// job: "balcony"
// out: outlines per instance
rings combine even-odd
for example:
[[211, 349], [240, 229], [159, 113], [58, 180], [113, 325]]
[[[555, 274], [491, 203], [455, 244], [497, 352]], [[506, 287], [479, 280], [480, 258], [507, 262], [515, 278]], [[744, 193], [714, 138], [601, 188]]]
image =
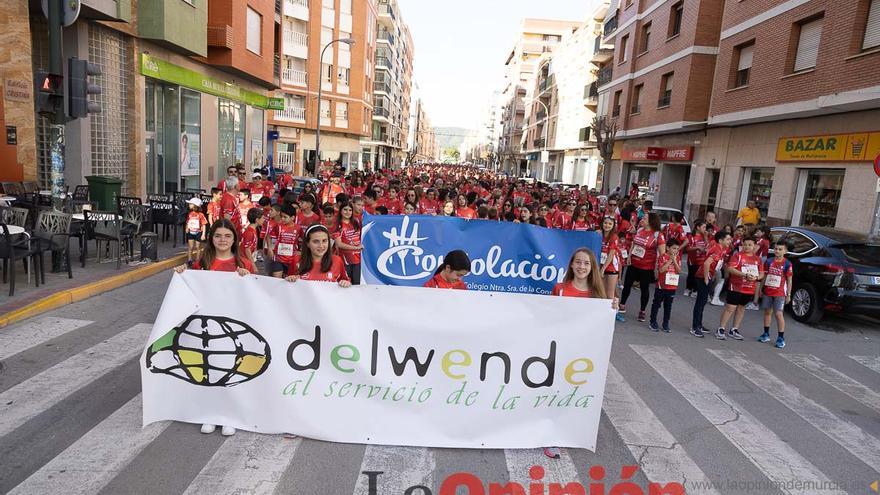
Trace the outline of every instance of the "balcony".
[[392, 88], [388, 83], [384, 82], [373, 82], [373, 91], [376, 92], [387, 93], [385, 94], [392, 95]]
[[607, 63], [613, 58], [613, 45], [604, 44], [602, 37], [596, 36], [594, 44], [594, 51], [592, 56], [590, 62], [596, 65]]
[[616, 11], [611, 18], [606, 19], [603, 28], [603, 37], [607, 37], [606, 38], [618, 28], [619, 16], [619, 11]]
[[381, 56], [376, 56], [376, 69], [383, 69], [393, 71], [393, 65], [391, 61], [387, 57]]
[[296, 152], [284, 151], [277, 151], [275, 154], [275, 167], [284, 170], [292, 170], [296, 160]]
[[603, 68], [598, 71], [597, 80], [596, 82], [598, 87], [603, 86], [611, 82], [612, 78], [612, 68], [609, 64], [609, 66]]
[[584, 105], [589, 108], [593, 110], [598, 106], [598, 85], [595, 81], [589, 85], [585, 86], [584, 93]]
[[395, 38], [393, 34], [386, 30], [380, 30], [377, 35], [377, 40], [381, 42], [385, 42], [393, 46], [395, 43]]
[[546, 139], [541, 138], [543, 139], [537, 139], [533, 141], [534, 148], [544, 148], [546, 144]]
[[387, 108], [381, 107], [374, 107], [373, 112], [373, 118], [378, 120], [379, 119], [389, 120], [389, 116], [390, 114]]
[[302, 59], [308, 59], [308, 34], [290, 29], [285, 29], [283, 35], [283, 54], [286, 55]]
[[275, 111], [275, 120], [293, 122], [301, 123], [305, 123], [305, 108], [291, 107], [281, 111]]
[[286, 68], [282, 70], [282, 81], [284, 84], [296, 86], [307, 87], [307, 72], [305, 71], [290, 68]]
[[387, 23], [388, 20], [396, 20], [396, 15], [392, 6], [388, 3], [380, 3], [378, 6], [378, 10], [380, 19], [381, 21], [384, 17]]
[[284, 15], [287, 16], [309, 22], [309, 7], [308, 0], [284, 0]]

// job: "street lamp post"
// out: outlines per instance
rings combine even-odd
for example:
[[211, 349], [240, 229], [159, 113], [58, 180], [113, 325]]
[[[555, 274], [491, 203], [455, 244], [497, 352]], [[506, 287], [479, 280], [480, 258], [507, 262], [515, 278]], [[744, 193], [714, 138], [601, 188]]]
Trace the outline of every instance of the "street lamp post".
[[[548, 106], [543, 102], [537, 98], [530, 101], [529, 104], [538, 103], [543, 107], [546, 113], [546, 118], [549, 119], [550, 117], [550, 112]], [[543, 152], [547, 147], [548, 127], [546, 124], [542, 133], [543, 134], [542, 138], [544, 142], [544, 145], [541, 150]]]
[[320, 160], [320, 134], [322, 105], [323, 67], [323, 58], [327, 48], [336, 43], [344, 43], [352, 46], [356, 41], [352, 38], [342, 38], [333, 40], [326, 44], [321, 51], [319, 66], [320, 73], [319, 77], [318, 94], [318, 107], [316, 127], [316, 141], [315, 158], [314, 171], [316, 177], [318, 173], [317, 167]]

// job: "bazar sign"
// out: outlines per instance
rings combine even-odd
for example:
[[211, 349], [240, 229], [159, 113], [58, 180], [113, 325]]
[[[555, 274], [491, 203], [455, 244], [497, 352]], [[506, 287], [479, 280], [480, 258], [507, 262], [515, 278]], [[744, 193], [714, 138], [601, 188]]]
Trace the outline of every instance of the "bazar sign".
[[237, 85], [218, 80], [191, 70], [151, 56], [147, 54], [141, 54], [141, 74], [150, 77], [216, 96], [230, 99], [241, 102], [254, 107], [273, 110], [284, 110], [284, 98], [275, 98], [249, 91]]
[[693, 157], [694, 146], [681, 146], [677, 147], [662, 148], [660, 147], [650, 147], [643, 149], [632, 150], [624, 149], [621, 155], [623, 160], [634, 161], [691, 161]]
[[880, 153], [880, 132], [862, 132], [864, 133], [838, 134], [781, 138], [778, 143], [776, 155], [776, 161], [782, 162], [791, 161], [860, 161], [869, 162]]
[[302, 281], [295, 284], [269, 277], [191, 270], [173, 277], [141, 358], [144, 424], [166, 420], [226, 425], [265, 434], [290, 433], [313, 439], [349, 443], [458, 448], [532, 448], [550, 445], [595, 450], [616, 315], [609, 300], [385, 286], [356, 286], [344, 289], [335, 284]]

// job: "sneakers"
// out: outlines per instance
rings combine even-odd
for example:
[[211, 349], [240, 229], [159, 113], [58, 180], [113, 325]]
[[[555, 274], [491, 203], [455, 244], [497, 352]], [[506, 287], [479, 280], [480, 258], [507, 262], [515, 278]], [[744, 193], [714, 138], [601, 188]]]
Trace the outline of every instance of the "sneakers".
[[692, 291], [687, 289], [683, 292], [683, 297], [690, 297]]
[[615, 317], [615, 320], [619, 322], [625, 322], [626, 320], [624, 316], [619, 312], [618, 312]]
[[646, 320], [646, 315], [645, 311], [639, 311], [638, 318], [637, 318], [639, 322], [645, 322]]
[[718, 340], [726, 340], [725, 332], [725, 328], [719, 328], [716, 332], [714, 337]]
[[549, 458], [555, 459], [559, 459], [561, 455], [561, 450], [557, 447], [544, 447], [543, 450], [544, 455], [548, 457]]
[[216, 425], [207, 424], [203, 424], [200, 430], [202, 434], [209, 434], [213, 433], [216, 429]]
[[753, 302], [751, 302], [746, 305], [746, 310], [758, 310], [760, 309], [758, 305]]
[[698, 294], [697, 295], [697, 291], [691, 291], [690, 296], [692, 298], [696, 298]]
[[768, 333], [762, 333], [762, 335], [758, 337], [757, 341], [761, 343], [767, 343], [770, 341], [770, 337]]
[[222, 426], [221, 430], [221, 434], [224, 436], [231, 436], [235, 434], [237, 430], [233, 427], [229, 426]]
[[694, 328], [696, 329], [691, 329], [690, 333], [696, 337], [700, 338], [704, 338], [704, 334], [702, 329], [700, 328]]
[[626, 306], [623, 304], [619, 304], [619, 308], [618, 313], [622, 315], [625, 314], [626, 314]]
[[738, 329], [734, 328], [730, 330], [729, 330], [727, 335], [731, 338], [739, 341], [743, 340], [743, 337], [738, 330]]
[[657, 323], [655, 322], [651, 322], [649, 325], [650, 330], [653, 332], [657, 332], [659, 331], [659, 327]]
[[665, 333], [671, 333], [671, 331], [669, 327], [663, 327], [662, 330]]
[[717, 298], [713, 298], [710, 302], [711, 305], [716, 306], [724, 306], [724, 304], [721, 300]]
[[782, 337], [778, 337], [776, 340], [775, 347], [781, 349], [785, 347], [785, 342], [783, 338]]

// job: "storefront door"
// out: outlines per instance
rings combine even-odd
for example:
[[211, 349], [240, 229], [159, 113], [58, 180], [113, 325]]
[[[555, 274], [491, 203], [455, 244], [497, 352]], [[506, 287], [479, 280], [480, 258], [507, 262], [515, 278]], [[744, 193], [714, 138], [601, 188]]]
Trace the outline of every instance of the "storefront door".
[[739, 209], [745, 207], [749, 201], [754, 201], [761, 214], [761, 219], [766, 219], [768, 214], [770, 197], [772, 189], [774, 173], [774, 169], [770, 168], [753, 168], [745, 170], [742, 194]]

